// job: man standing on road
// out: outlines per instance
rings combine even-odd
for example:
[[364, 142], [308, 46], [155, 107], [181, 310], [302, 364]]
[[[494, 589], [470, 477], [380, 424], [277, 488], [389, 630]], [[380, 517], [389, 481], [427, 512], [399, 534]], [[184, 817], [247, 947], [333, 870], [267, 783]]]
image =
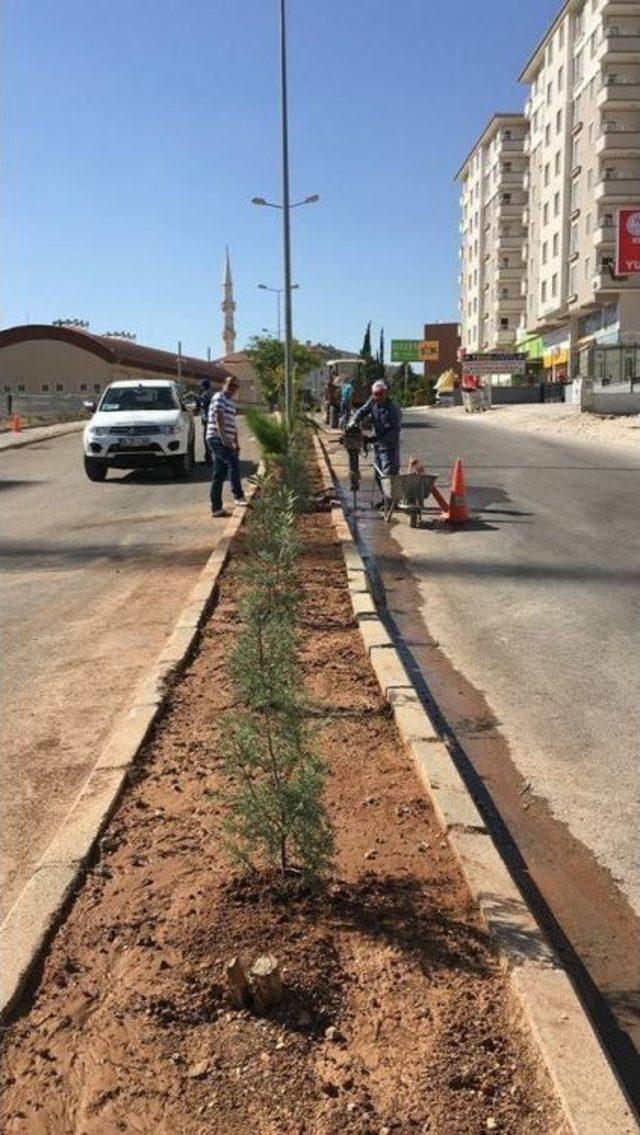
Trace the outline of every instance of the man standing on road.
[[[381, 379], [373, 383], [371, 397], [356, 413], [349, 424], [349, 428], [355, 427], [364, 419], [371, 419], [375, 435], [374, 451], [375, 455], [375, 463], [383, 475], [394, 475], [400, 472], [400, 434], [402, 415], [400, 407], [389, 397], [387, 385]], [[379, 477], [376, 473], [376, 479], [380, 487]]]
[[204, 458], [205, 464], [212, 464], [212, 459], [207, 439], [208, 419], [209, 409], [213, 394], [211, 387], [210, 379], [203, 379], [200, 384], [200, 388], [198, 396], [198, 405], [203, 428]]
[[240, 450], [236, 422], [236, 408], [233, 400], [238, 390], [238, 381], [234, 376], [228, 376], [222, 389], [212, 397], [209, 408], [206, 438], [213, 460], [213, 472], [210, 492], [212, 516], [216, 518], [232, 515], [222, 507], [222, 489], [225, 479], [229, 477], [236, 505], [242, 506], [246, 503], [240, 478], [239, 457]]

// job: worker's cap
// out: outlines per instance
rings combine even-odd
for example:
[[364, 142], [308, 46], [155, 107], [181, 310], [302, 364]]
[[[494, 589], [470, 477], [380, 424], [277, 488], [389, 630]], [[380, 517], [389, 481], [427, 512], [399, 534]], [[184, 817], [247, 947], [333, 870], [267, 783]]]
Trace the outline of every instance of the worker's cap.
[[381, 380], [376, 380], [372, 385], [372, 392], [373, 394], [386, 392], [388, 388], [385, 382]]
[[210, 389], [211, 385], [210, 379], [206, 378], [200, 381], [200, 388], [204, 390]]

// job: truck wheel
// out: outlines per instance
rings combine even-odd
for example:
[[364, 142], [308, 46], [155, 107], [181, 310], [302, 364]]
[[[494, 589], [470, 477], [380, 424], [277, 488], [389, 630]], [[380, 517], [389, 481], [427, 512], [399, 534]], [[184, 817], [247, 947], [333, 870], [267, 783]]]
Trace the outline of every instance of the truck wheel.
[[98, 458], [84, 456], [84, 466], [85, 472], [89, 480], [93, 482], [101, 482], [105, 480], [108, 469], [107, 463], [103, 460]]

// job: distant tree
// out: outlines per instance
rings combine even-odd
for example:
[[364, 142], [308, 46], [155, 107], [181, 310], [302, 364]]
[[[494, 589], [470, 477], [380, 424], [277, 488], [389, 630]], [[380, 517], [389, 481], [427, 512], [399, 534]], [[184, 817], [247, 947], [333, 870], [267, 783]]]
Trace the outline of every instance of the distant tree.
[[384, 368], [384, 357], [385, 349], [384, 334], [384, 330], [385, 329], [381, 328], [380, 333], [379, 346], [378, 357], [378, 361]]
[[371, 350], [371, 321], [369, 321], [367, 325], [360, 354], [362, 358], [367, 359], [371, 358], [372, 353]]
[[[276, 338], [268, 336], [254, 336], [250, 341], [247, 353], [255, 368], [263, 397], [271, 410], [276, 409], [281, 400], [284, 378], [284, 344]], [[307, 374], [321, 365], [321, 358], [308, 347], [294, 339], [292, 345], [292, 360], [294, 371], [294, 383], [297, 388]]]

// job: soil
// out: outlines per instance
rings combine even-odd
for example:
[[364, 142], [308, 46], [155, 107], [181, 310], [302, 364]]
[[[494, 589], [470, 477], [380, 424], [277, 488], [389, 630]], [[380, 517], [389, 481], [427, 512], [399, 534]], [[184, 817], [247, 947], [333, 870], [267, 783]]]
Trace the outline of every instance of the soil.
[[[482, 422], [524, 432], [541, 432], [548, 436], [556, 434], [567, 440], [574, 440], [598, 446], [609, 446], [637, 450], [637, 431], [640, 427], [640, 414], [618, 415], [602, 415], [582, 411], [578, 408], [564, 403], [548, 403], [543, 405], [532, 405], [520, 404], [505, 406], [494, 405], [489, 414], [466, 415], [472, 422]], [[467, 413], [462, 407], [446, 408], [445, 413], [460, 416]]]
[[[101, 842], [101, 852], [47, 956], [38, 986], [5, 1034], [0, 1125], [4, 1132], [37, 1135], [110, 1135], [119, 1131], [165, 1135], [410, 1135], [480, 1135], [488, 1130], [516, 1135], [567, 1135], [549, 1084], [512, 1002], [507, 981], [379, 692], [352, 616], [342, 558], [326, 512], [304, 516], [302, 666], [317, 728], [317, 743], [329, 764], [328, 800], [338, 850], [331, 878], [315, 892], [233, 866], [220, 835], [225, 781], [217, 750], [221, 712], [234, 705], [225, 663], [238, 629], [242, 541], [223, 578], [219, 603], [203, 633], [200, 650], [171, 697], [166, 713], [142, 754], [137, 775]], [[268, 1018], [229, 1008], [224, 989], [224, 966], [235, 954], [250, 962], [265, 952], [278, 957], [285, 981], [285, 1000]]]

